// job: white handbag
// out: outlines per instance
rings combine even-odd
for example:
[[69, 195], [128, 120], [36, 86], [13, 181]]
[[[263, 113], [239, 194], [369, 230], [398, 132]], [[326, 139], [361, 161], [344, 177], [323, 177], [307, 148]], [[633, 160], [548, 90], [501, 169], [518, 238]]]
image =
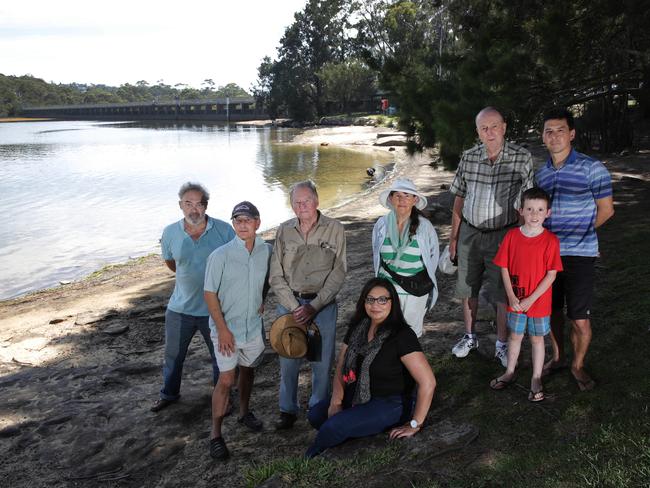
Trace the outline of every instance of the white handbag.
[[441, 272], [445, 274], [449, 274], [450, 275], [455, 273], [458, 267], [452, 262], [450, 258], [449, 245], [446, 245], [442, 253], [439, 260], [438, 267]]

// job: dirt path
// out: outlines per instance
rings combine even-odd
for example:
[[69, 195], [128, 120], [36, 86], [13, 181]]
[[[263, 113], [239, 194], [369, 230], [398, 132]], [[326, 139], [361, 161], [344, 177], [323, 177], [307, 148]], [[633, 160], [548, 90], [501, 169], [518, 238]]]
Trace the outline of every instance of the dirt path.
[[[67, 286], [0, 303], [0, 478], [5, 486], [182, 486], [242, 486], [246, 469], [273, 459], [301, 455], [314, 434], [302, 418], [291, 432], [277, 433], [270, 427], [276, 416], [279, 375], [277, 356], [269, 349], [264, 362], [257, 372], [252, 402], [257, 415], [266, 422], [267, 429], [258, 435], [240, 430], [233, 416], [225, 422], [224, 435], [234, 456], [225, 464], [214, 463], [208, 456], [211, 380], [209, 359], [202, 341], [195, 337], [185, 363], [181, 401], [156, 415], [148, 410], [156, 399], [161, 381], [161, 363], [164, 344], [164, 309], [173, 284], [173, 276], [162, 264], [159, 256], [152, 256], [121, 266], [109, 268], [91, 278]], [[342, 220], [346, 224], [349, 273], [340, 295], [339, 332], [341, 336], [362, 283], [372, 274], [370, 235], [375, 219], [385, 212], [376, 199], [384, 184], [349, 204], [326, 213]], [[427, 211], [444, 244], [450, 230], [449, 194], [440, 187], [450, 183], [453, 174], [430, 167], [425, 156], [413, 159], [403, 156], [394, 173], [412, 178], [420, 189], [431, 198]], [[459, 304], [452, 298], [453, 278], [440, 276], [440, 301], [425, 319], [424, 348], [428, 354], [446, 355], [461, 329]], [[632, 178], [647, 184], [649, 154], [620, 158], [609, 163], [615, 179]], [[449, 444], [468, 442], [476, 433], [468, 426], [455, 426], [456, 436], [450, 435]], [[272, 295], [264, 318], [267, 325], [273, 321], [275, 305]], [[494, 335], [490, 321], [480, 322], [479, 334]], [[301, 401], [306, 404], [308, 388], [301, 388]], [[483, 341], [485, 356], [490, 356], [488, 341]], [[309, 382], [307, 374], [302, 375], [300, 383]]]

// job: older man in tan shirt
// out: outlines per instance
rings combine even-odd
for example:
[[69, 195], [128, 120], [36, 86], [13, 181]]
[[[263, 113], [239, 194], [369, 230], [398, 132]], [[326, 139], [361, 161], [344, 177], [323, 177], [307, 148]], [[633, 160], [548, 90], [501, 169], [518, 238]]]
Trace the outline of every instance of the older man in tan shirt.
[[[277, 232], [273, 253], [271, 257], [269, 282], [279, 301], [278, 314], [292, 313], [297, 323], [306, 324], [313, 321], [319, 326], [322, 342], [322, 353], [319, 361], [312, 361], [312, 391], [309, 403], [310, 407], [328, 397], [330, 388], [329, 375], [332, 361], [334, 356], [337, 313], [336, 295], [342, 287], [346, 272], [346, 244], [343, 225], [338, 221], [322, 215], [318, 210], [318, 195], [314, 183], [310, 181], [295, 183], [290, 190], [291, 205], [297, 217], [280, 225]], [[299, 409], [297, 398], [298, 377], [302, 359], [280, 358], [281, 370], [280, 401], [280, 417], [276, 429], [289, 429], [294, 425]]]

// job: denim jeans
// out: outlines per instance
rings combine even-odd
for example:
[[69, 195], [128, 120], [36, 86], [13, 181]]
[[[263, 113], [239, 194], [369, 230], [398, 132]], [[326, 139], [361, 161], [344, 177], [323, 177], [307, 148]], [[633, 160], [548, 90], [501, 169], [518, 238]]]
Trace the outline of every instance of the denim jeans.
[[194, 316], [175, 312], [167, 309], [165, 316], [165, 348], [163, 372], [163, 387], [160, 392], [160, 398], [167, 400], [174, 401], [180, 397], [180, 388], [183, 365], [189, 345], [196, 331], [200, 331], [208, 347], [212, 362], [214, 385], [218, 382], [219, 371], [216, 361], [213, 344], [210, 335], [210, 330], [207, 316]]
[[[330, 392], [330, 371], [335, 352], [336, 326], [338, 308], [336, 303], [332, 302], [320, 310], [313, 319], [320, 331], [322, 342], [322, 353], [320, 361], [310, 362], [312, 370], [312, 389], [309, 404], [309, 408], [328, 397]], [[280, 411], [292, 414], [297, 414], [299, 410], [297, 395], [299, 372], [303, 359], [292, 359], [280, 357], [281, 375], [279, 402]], [[279, 304], [277, 309], [279, 316], [291, 312]], [[311, 301], [298, 298], [299, 303], [303, 305]]]
[[314, 457], [326, 449], [342, 443], [347, 439], [364, 437], [377, 434], [406, 421], [410, 418], [413, 405], [413, 398], [400, 395], [371, 398], [369, 402], [359, 405], [349, 406], [349, 402], [344, 401], [344, 410], [329, 418], [328, 419], [329, 398], [312, 407], [308, 414], [308, 419], [311, 425], [319, 431], [316, 438], [304, 455], [309, 458]]

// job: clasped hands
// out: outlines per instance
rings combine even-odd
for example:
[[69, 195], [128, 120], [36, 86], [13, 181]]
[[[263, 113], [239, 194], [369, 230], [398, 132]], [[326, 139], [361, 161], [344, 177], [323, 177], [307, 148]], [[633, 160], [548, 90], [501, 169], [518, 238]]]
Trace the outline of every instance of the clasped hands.
[[292, 313], [294, 320], [300, 325], [307, 325], [316, 314], [314, 307], [309, 304], [304, 304], [296, 308]]
[[517, 312], [525, 312], [531, 307], [534, 302], [530, 298], [530, 297], [519, 300], [518, 298], [514, 297], [509, 297], [509, 304], [512, 309]]

